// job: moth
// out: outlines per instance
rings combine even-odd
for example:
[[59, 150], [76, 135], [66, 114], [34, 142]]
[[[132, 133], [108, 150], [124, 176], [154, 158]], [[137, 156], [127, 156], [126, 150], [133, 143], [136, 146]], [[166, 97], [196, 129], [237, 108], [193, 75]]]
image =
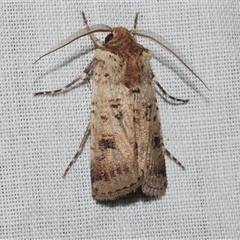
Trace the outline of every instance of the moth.
[[[152, 197], [159, 197], [164, 195], [167, 185], [165, 161], [165, 154], [184, 169], [183, 165], [168, 151], [164, 145], [154, 84], [158, 87], [165, 96], [175, 102], [184, 103], [189, 101], [176, 98], [168, 94], [156, 80], [150, 66], [150, 60], [152, 56], [149, 50], [137, 43], [135, 37], [139, 36], [149, 38], [168, 50], [186, 66], [198, 79], [202, 81], [181, 58], [176, 55], [169, 44], [161, 37], [149, 31], [136, 30], [138, 13], [136, 15], [133, 29], [129, 30], [123, 27], [111, 27], [101, 24], [89, 26], [83, 11], [82, 14], [85, 28], [76, 32], [39, 58], [36, 62], [47, 55], [84, 36], [89, 35], [97, 47], [94, 58], [80, 76], [64, 87], [56, 90], [35, 93], [35, 96], [42, 95], [55, 95], [66, 91], [79, 80], [92, 79], [91, 119], [77, 152], [63, 174], [64, 178], [82, 151], [87, 138], [91, 133], [91, 172], [92, 192], [97, 200], [113, 200], [134, 191], [141, 187], [143, 193]], [[103, 43], [93, 34], [97, 32], [109, 32]]]

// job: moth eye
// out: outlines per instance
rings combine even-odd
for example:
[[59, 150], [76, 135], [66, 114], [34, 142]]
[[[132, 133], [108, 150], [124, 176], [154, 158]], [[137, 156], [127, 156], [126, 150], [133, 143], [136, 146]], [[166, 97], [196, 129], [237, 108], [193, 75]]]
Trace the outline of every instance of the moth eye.
[[113, 34], [111, 33], [107, 35], [105, 39], [105, 44], [109, 42], [113, 37]]

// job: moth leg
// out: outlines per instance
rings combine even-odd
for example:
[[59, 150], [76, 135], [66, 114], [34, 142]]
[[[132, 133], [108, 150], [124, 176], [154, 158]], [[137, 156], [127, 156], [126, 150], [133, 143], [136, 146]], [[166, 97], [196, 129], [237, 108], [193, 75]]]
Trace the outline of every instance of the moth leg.
[[137, 12], [135, 16], [134, 25], [133, 29], [136, 30], [137, 26], [137, 24], [139, 12]]
[[189, 102], [189, 99], [180, 99], [172, 96], [167, 93], [157, 80], [153, 79], [154, 82], [162, 92], [165, 96], [167, 98], [169, 98], [174, 101], [179, 102], [185, 103]]
[[83, 139], [82, 139], [77, 151], [75, 155], [67, 167], [63, 175], [63, 178], [65, 178], [68, 172], [72, 166], [76, 161], [78, 157], [81, 153], [86, 142], [90, 133], [90, 123], [89, 123], [87, 128], [84, 134]]
[[165, 147], [165, 154], [177, 164], [184, 170], [185, 170], [185, 167], [181, 164], [182, 163], [178, 161]]
[[[97, 46], [102, 47], [103, 45], [103, 44], [100, 39], [98, 39], [93, 33], [91, 34], [90, 35], [90, 36], [92, 40]], [[84, 24], [85, 25], [87, 30], [89, 31], [90, 30], [87, 20], [85, 16], [85, 14], [82, 10], [81, 14], [82, 13], [83, 20]]]
[[61, 88], [56, 90], [40, 92], [34, 93], [34, 96], [45, 95], [53, 95], [65, 92], [66, 91], [73, 85], [77, 82], [82, 79], [86, 79], [87, 77], [89, 80], [89, 74], [95, 62], [95, 58], [87, 67], [83, 72], [82, 74], [81, 74], [75, 79], [71, 82], [65, 86]]

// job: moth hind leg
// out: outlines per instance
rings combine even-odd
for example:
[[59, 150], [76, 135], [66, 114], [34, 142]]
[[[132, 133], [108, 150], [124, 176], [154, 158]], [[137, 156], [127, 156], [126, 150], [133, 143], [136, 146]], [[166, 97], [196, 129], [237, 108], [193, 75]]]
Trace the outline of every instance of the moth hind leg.
[[185, 168], [181, 163], [181, 162], [176, 159], [165, 147], [165, 155], [166, 155], [171, 159], [177, 164], [184, 170], [185, 170]]
[[84, 135], [82, 140], [81, 141], [81, 142], [75, 155], [67, 167], [63, 175], [63, 178], [65, 178], [72, 165], [75, 163], [78, 157], [81, 153], [86, 142], [90, 133], [90, 123], [89, 123]]
[[166, 98], [170, 98], [172, 100], [176, 102], [186, 103], [189, 102], [189, 99], [180, 99], [172, 96], [167, 93], [167, 92], [160, 84], [157, 80], [153, 78], [153, 80], [154, 82], [165, 96]]

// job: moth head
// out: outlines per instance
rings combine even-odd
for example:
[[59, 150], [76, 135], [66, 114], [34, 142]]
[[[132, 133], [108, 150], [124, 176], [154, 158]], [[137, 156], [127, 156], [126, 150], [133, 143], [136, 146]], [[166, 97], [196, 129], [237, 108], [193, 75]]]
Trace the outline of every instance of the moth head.
[[126, 41], [128, 39], [133, 39], [133, 34], [132, 36], [131, 30], [129, 30], [123, 27], [115, 27], [113, 28], [112, 29], [112, 30], [110, 34], [109, 34], [105, 37], [105, 41], [104, 43], [106, 44], [112, 42], [110, 43], [114, 42], [118, 42], [116, 41], [121, 42]]

